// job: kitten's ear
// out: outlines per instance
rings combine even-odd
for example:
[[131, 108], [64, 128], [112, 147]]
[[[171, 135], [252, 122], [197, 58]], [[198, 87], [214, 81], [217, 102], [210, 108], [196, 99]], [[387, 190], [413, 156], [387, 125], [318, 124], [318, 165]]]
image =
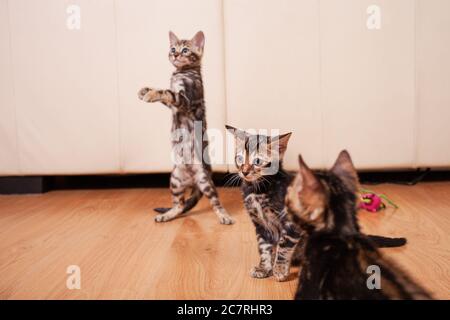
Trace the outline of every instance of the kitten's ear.
[[198, 51], [203, 52], [203, 50], [205, 42], [205, 37], [203, 32], [202, 31], [198, 31], [200, 32], [197, 32], [191, 40], [191, 41]]
[[170, 45], [172, 46], [178, 43], [179, 41], [179, 40], [175, 34], [171, 31], [169, 31], [169, 35]]
[[229, 125], [225, 125], [225, 127], [230, 133], [234, 134], [238, 129]]
[[225, 125], [225, 128], [236, 138], [234, 139], [241, 140], [245, 140], [245, 131], [242, 130], [228, 125]]
[[351, 158], [349, 153], [345, 150], [340, 152], [338, 157], [331, 170], [331, 172], [338, 176], [344, 183], [352, 192], [357, 192], [359, 184], [357, 172], [354, 166]]
[[275, 137], [271, 139], [271, 147], [276, 148], [274, 149], [278, 148], [278, 151], [281, 159], [284, 157], [284, 154], [287, 149], [288, 142], [292, 134], [290, 131], [289, 133], [283, 134], [279, 136]]
[[301, 155], [299, 155], [299, 173], [301, 177], [301, 181], [303, 189], [308, 189], [312, 191], [319, 191], [322, 189], [322, 185], [318, 179], [304, 161]]
[[301, 206], [305, 209], [305, 213], [308, 213], [308, 220], [313, 221], [318, 220], [324, 210], [326, 203], [326, 194], [324, 188], [322, 184], [313, 172], [307, 165], [304, 161], [301, 155], [299, 155], [299, 171], [294, 181], [297, 185]]

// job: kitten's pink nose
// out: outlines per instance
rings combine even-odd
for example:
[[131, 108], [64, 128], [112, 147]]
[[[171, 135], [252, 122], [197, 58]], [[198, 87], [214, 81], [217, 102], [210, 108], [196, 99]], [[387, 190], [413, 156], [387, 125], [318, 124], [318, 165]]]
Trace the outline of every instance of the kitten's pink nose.
[[250, 166], [246, 165], [244, 165], [242, 169], [242, 173], [244, 176], [245, 178], [250, 172]]

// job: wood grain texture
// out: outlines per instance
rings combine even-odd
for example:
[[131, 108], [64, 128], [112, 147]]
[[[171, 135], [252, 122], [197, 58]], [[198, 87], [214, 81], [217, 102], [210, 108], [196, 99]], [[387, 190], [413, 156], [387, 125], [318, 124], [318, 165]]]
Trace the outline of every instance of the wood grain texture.
[[[280, 283], [271, 279], [252, 279], [249, 275], [250, 268], [258, 262], [255, 234], [250, 220], [244, 211], [238, 188], [219, 189], [223, 204], [237, 221], [233, 226], [219, 225], [216, 217], [204, 199], [192, 213], [167, 223], [155, 224], [152, 208], [168, 204], [170, 199], [169, 190], [159, 189], [57, 191], [41, 195], [19, 196], [0, 196], [0, 299], [278, 299], [291, 299], [296, 289], [297, 269], [287, 282]], [[365, 232], [389, 236], [407, 236], [408, 242], [406, 247], [383, 250], [439, 299], [450, 299], [450, 183], [424, 183], [413, 187], [384, 184], [372, 188], [390, 196], [401, 208], [395, 211], [391, 209], [378, 213], [361, 212], [359, 216]], [[66, 285], [66, 267], [77, 264], [81, 269], [81, 290], [67, 290]]]

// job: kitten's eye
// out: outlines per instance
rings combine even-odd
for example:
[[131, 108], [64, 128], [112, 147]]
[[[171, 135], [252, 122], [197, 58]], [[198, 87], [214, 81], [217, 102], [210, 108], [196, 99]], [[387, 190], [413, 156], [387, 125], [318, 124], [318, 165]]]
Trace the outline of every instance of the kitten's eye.
[[176, 51], [176, 50], [173, 46], [173, 48], [171, 48], [171, 52], [173, 55]]
[[253, 160], [253, 165], [259, 166], [262, 165], [263, 161], [261, 158], [256, 158], [254, 159]]
[[182, 50], [182, 54], [187, 54], [189, 51], [189, 49], [187, 48], [183, 48]]
[[244, 160], [243, 156], [241, 155], [237, 155], [235, 159], [236, 163], [239, 165], [243, 164]]

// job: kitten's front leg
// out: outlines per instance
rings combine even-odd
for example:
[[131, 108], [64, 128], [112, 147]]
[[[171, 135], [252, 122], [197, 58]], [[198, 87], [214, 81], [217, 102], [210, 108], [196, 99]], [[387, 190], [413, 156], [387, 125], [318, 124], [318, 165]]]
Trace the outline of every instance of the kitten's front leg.
[[166, 105], [168, 106], [172, 104], [174, 100], [173, 94], [168, 90], [159, 90], [151, 88], [145, 87], [138, 91], [138, 97], [139, 99], [149, 103], [154, 102], [161, 102]]
[[156, 101], [156, 94], [155, 96], [156, 90], [147, 87], [143, 87], [145, 88], [140, 89], [138, 93], [138, 98], [146, 102], [152, 102]]
[[265, 234], [264, 230], [258, 230], [259, 228], [256, 229], [257, 235], [258, 247], [260, 255], [260, 261], [259, 265], [252, 268], [250, 275], [255, 278], [264, 278], [269, 277], [272, 273], [272, 256], [273, 244], [267, 238]]
[[275, 262], [273, 269], [273, 274], [274, 278], [278, 281], [284, 281], [288, 278], [289, 274], [290, 266], [292, 257], [295, 251], [297, 245], [300, 240], [300, 234], [296, 231], [294, 226], [287, 224], [282, 231], [279, 241], [277, 245], [276, 253]]

